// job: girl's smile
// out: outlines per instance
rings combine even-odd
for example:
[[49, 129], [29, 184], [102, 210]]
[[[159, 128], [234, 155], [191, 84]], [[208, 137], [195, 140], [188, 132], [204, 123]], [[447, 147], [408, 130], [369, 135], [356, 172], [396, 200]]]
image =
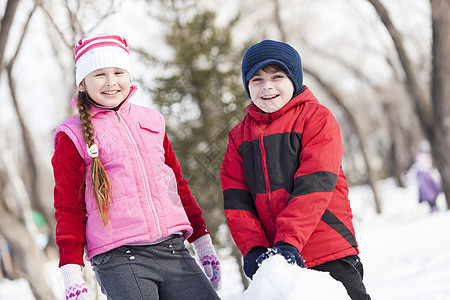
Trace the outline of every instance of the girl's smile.
[[83, 92], [87, 92], [89, 95], [97, 104], [108, 107], [116, 107], [128, 96], [131, 86], [131, 82], [129, 73], [119, 68], [108, 67], [96, 70], [88, 74], [80, 84], [78, 89]]

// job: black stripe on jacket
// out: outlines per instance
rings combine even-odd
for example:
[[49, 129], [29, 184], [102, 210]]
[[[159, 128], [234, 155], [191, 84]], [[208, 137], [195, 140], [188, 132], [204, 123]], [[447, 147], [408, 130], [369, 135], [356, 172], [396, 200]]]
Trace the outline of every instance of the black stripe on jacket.
[[239, 146], [239, 153], [243, 160], [243, 171], [247, 186], [252, 193], [263, 194], [267, 192], [263, 169], [263, 163], [267, 167], [270, 186], [270, 190], [273, 191], [284, 188], [288, 193], [292, 193], [293, 185], [293, 180], [295, 173], [299, 167], [299, 157], [301, 149], [301, 142], [302, 134], [296, 132], [292, 133], [282, 133], [269, 135], [264, 137], [263, 141], [265, 156], [265, 160], [262, 159], [263, 155], [260, 146], [260, 140], [256, 139], [252, 141], [248, 141]]
[[323, 215], [321, 219], [324, 222], [336, 231], [359, 253], [357, 246], [355, 237], [350, 230], [346, 227], [344, 223], [339, 220], [334, 214], [327, 209]]
[[333, 192], [335, 189], [338, 176], [333, 173], [325, 171], [320, 171], [295, 178], [294, 183], [295, 188], [288, 200], [288, 202], [294, 198], [300, 196], [318, 192]]
[[228, 189], [223, 192], [224, 198], [224, 209], [242, 210], [247, 211], [254, 215], [255, 217], [259, 219], [257, 213], [255, 204], [254, 199], [248, 191], [239, 189]]

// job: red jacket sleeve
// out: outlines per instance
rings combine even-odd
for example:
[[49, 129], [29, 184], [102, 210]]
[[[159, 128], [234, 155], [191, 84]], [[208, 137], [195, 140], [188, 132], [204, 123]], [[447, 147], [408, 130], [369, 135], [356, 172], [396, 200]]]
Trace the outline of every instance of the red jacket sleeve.
[[165, 161], [168, 166], [171, 167], [175, 174], [177, 182], [178, 189], [178, 193], [181, 199], [184, 208], [192, 227], [194, 231], [192, 235], [187, 239], [190, 243], [194, 241], [198, 238], [210, 232], [207, 229], [205, 220], [202, 216], [202, 211], [188, 186], [188, 182], [183, 176], [179, 162], [176, 157], [175, 153], [169, 140], [166, 133], [164, 140], [163, 145], [165, 152]]
[[72, 141], [65, 133], [59, 133], [56, 139], [55, 152], [52, 159], [52, 163], [55, 181], [54, 196], [54, 202], [56, 225], [55, 240], [59, 250], [60, 260], [59, 265], [60, 267], [66, 264], [76, 264], [84, 266], [83, 259], [87, 215], [84, 197], [85, 188], [84, 183], [84, 174], [85, 164]]

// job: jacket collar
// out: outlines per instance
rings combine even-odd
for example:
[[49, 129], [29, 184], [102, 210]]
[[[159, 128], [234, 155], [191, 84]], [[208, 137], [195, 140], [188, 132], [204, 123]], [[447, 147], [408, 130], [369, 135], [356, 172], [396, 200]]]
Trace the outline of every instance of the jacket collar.
[[294, 107], [307, 102], [319, 102], [312, 93], [307, 86], [304, 86], [304, 90], [299, 94], [292, 99], [283, 107], [279, 110], [275, 112], [271, 113], [266, 113], [253, 104], [253, 102], [247, 106], [246, 110], [248, 115], [254, 119], [258, 122], [269, 123], [277, 119], [282, 116], [288, 111]]

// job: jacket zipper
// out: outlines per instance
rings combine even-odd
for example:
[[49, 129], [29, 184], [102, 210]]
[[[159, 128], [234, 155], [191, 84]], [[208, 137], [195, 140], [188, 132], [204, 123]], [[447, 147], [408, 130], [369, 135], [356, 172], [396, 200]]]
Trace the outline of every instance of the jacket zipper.
[[[266, 195], [267, 195], [266, 199], [266, 203], [269, 209], [272, 216], [274, 222], [276, 227], [276, 219], [271, 206], [271, 192], [270, 183], [267, 166], [267, 159], [265, 151], [264, 142], [263, 143], [264, 134], [266, 131], [267, 127], [263, 130], [260, 135], [259, 143], [261, 154], [263, 174], [266, 187]], [[269, 123], [270, 125], [270, 121], [269, 119]]]
[[126, 133], [128, 139], [132, 145], [133, 150], [135, 155], [137, 159], [138, 165], [144, 184], [144, 190], [147, 203], [150, 208], [153, 218], [157, 234], [157, 239], [161, 238], [161, 231], [155, 207], [152, 201], [150, 201], [151, 197], [151, 191], [148, 185], [148, 179], [146, 175], [145, 168], [144, 170], [142, 159], [139, 153], [138, 148], [133, 137], [132, 136], [128, 127], [123, 121], [121, 116], [118, 111], [115, 111], [116, 114]]

